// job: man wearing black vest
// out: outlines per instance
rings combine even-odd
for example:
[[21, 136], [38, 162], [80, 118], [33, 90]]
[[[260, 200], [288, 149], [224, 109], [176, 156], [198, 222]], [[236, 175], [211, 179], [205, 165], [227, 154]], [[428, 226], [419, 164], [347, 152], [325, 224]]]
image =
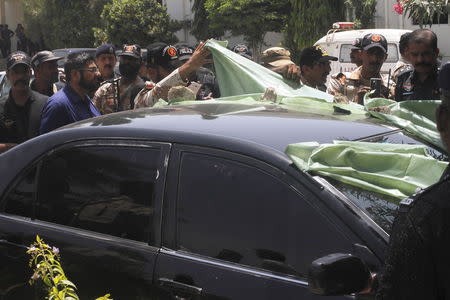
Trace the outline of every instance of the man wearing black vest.
[[38, 135], [42, 109], [48, 98], [48, 97], [31, 90], [29, 86], [31, 75], [31, 65], [29, 56], [25, 52], [18, 51], [10, 54], [7, 59], [7, 71], [6, 75], [11, 85], [11, 89], [7, 98], [0, 100], [0, 149], [10, 147], [3, 147], [4, 143], [18, 144]]

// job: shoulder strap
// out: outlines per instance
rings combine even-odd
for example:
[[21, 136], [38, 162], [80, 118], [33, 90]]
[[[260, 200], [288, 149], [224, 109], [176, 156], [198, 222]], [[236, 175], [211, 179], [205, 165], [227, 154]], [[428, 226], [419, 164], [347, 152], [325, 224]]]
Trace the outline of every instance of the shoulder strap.
[[40, 126], [41, 114], [44, 106], [47, 101], [48, 97], [41, 95], [35, 95], [38, 93], [32, 92], [32, 96], [35, 100], [30, 103], [29, 120], [28, 130], [27, 134], [29, 139], [38, 135], [39, 128]]

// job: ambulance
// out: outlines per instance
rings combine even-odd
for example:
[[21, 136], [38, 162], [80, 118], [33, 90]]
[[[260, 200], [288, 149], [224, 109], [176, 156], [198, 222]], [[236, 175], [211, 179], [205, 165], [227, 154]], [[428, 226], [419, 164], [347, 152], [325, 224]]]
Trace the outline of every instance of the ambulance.
[[411, 30], [391, 29], [354, 29], [354, 23], [350, 22], [339, 22], [333, 24], [333, 29], [329, 30], [326, 35], [317, 41], [313, 46], [319, 46], [330, 55], [333, 56], [338, 57], [338, 61], [331, 61], [331, 74], [336, 74], [340, 72], [344, 73], [348, 73], [352, 71], [356, 68], [356, 65], [351, 63], [350, 58], [350, 53], [353, 41], [357, 38], [362, 38], [367, 34], [372, 33], [384, 35], [388, 43], [388, 55], [386, 60], [381, 69], [381, 73], [384, 77], [388, 77], [389, 71], [393, 69], [400, 57], [399, 46], [398, 46], [401, 35], [407, 32], [411, 32]]

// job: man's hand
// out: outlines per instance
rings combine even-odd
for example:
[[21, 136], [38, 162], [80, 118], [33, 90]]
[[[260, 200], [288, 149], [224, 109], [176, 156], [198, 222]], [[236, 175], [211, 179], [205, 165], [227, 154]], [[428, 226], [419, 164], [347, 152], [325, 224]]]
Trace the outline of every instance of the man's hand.
[[285, 65], [271, 70], [273, 71], [282, 74], [282, 76], [286, 79], [292, 80], [298, 82], [298, 81], [300, 77], [300, 67], [295, 64], [287, 64], [289, 65]]
[[152, 90], [152, 96], [156, 99], [162, 99], [167, 100], [168, 98], [168, 91], [170, 90], [171, 86], [160, 86], [156, 85]]
[[185, 81], [195, 72], [201, 67], [205, 64], [213, 62], [212, 61], [212, 59], [210, 59], [206, 58], [212, 53], [210, 51], [206, 49], [205, 44], [206, 46], [207, 41], [200, 43], [189, 60], [183, 65], [179, 68], [179, 73], [182, 79]]
[[357, 90], [354, 101], [358, 103], [359, 104], [363, 104], [364, 95], [372, 90], [371, 89], [371, 88], [366, 86], [362, 86]]

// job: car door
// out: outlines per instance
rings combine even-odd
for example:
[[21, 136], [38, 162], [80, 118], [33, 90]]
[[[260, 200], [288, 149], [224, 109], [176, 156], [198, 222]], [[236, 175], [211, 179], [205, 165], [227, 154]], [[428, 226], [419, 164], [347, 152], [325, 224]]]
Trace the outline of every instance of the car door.
[[312, 260], [330, 253], [341, 252], [352, 252], [353, 244], [358, 240], [347, 228], [330, 214], [310, 192], [283, 172], [263, 162], [242, 155], [198, 147], [176, 146], [171, 157], [163, 215], [163, 246], [157, 261], [155, 273], [155, 283], [159, 286], [157, 299], [319, 299], [307, 290], [307, 269]]
[[[3, 209], [0, 215], [0, 234], [4, 242], [0, 244], [0, 250], [9, 252], [15, 259], [5, 258], [8, 266], [16, 265], [20, 277], [15, 282], [22, 287], [8, 291], [6, 299], [22, 299], [30, 273], [29, 268], [23, 266], [27, 259], [24, 248], [32, 243], [37, 234], [47, 243], [60, 249], [63, 267], [67, 275], [77, 286], [80, 299], [93, 299], [109, 292], [114, 299], [151, 299], [153, 273], [160, 242], [161, 204], [168, 156], [170, 148], [169, 144], [140, 142], [108, 141], [90, 141], [73, 143], [51, 152], [17, 182], [3, 200]], [[31, 200], [26, 203], [16, 200], [21, 198], [26, 187], [27, 182]]]

